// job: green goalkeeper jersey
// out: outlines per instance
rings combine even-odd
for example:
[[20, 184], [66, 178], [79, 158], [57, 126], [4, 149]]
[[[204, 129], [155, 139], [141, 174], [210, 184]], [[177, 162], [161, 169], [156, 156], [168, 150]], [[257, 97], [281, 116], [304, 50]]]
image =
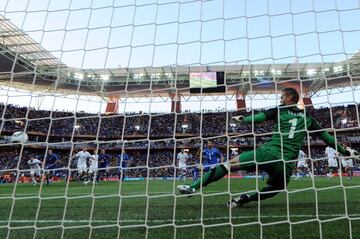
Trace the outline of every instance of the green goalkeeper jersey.
[[[243, 122], [248, 123], [252, 122], [257, 123], [267, 120], [272, 120], [275, 122], [272, 138], [261, 147], [277, 157], [287, 159], [293, 159], [297, 157], [300, 149], [301, 149], [308, 131], [316, 131], [327, 144], [334, 146], [335, 142], [335, 139], [325, 131], [321, 127], [318, 122], [313, 119], [309, 114], [305, 114], [305, 111], [293, 106], [291, 107], [282, 105], [277, 108], [270, 109], [262, 113], [252, 116], [245, 117]], [[344, 153], [345, 149], [339, 144], [337, 146], [340, 153]]]

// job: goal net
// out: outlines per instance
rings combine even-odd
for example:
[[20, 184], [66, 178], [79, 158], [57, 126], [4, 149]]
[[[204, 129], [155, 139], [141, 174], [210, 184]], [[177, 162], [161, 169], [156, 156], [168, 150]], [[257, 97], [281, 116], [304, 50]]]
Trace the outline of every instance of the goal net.
[[[360, 5], [359, 1], [319, 0], [260, 0], [256, 1], [236, 0], [129, 0], [125, 1], [109, 0], [62, 1], [48, 0], [0, 0], [0, 111], [1, 115], [0, 162], [0, 238], [308, 238], [360, 238], [359, 174], [359, 157], [345, 156], [341, 145], [360, 151], [359, 85], [360, 59]], [[301, 98], [287, 115], [288, 131], [281, 129], [281, 95], [284, 88], [294, 88]], [[311, 125], [310, 117], [334, 137], [333, 150], [325, 148], [323, 130]], [[265, 148], [274, 133], [280, 140], [275, 153]], [[229, 163], [241, 160], [239, 169], [229, 172]], [[306, 120], [305, 126], [299, 126], [296, 116]], [[247, 117], [241, 123], [234, 120], [237, 115]], [[228, 208], [229, 201], [239, 207]]]

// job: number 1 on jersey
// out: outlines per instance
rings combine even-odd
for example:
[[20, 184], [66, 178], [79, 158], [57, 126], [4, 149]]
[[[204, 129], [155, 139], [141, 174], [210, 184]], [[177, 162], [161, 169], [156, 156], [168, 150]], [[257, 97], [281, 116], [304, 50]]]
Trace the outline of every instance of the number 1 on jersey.
[[291, 123], [290, 131], [289, 134], [288, 138], [292, 139], [294, 136], [294, 135], [296, 128], [297, 122], [297, 118], [295, 118], [290, 120], [289, 119], [289, 123]]

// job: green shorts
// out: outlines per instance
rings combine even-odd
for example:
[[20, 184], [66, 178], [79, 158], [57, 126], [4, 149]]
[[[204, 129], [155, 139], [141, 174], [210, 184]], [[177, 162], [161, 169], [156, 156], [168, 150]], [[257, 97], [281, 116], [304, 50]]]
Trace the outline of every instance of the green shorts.
[[255, 171], [257, 166], [259, 170], [267, 172], [269, 176], [267, 183], [269, 185], [283, 185], [285, 176], [286, 184], [289, 182], [294, 166], [294, 162], [286, 162], [294, 158], [287, 158], [284, 156], [285, 159], [283, 161], [279, 156], [275, 156], [275, 154], [269, 152], [269, 149], [259, 147], [258, 149], [245, 152], [239, 155], [240, 169], [241, 170], [251, 171]]

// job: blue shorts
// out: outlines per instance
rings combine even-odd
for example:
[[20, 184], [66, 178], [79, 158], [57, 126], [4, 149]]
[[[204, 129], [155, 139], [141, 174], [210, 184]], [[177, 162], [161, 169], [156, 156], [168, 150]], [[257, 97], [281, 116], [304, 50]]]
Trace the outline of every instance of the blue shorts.
[[55, 165], [56, 166], [45, 166], [45, 173], [48, 173], [55, 174], [56, 171], [60, 171], [61, 170], [60, 167]]
[[99, 167], [100, 170], [103, 170], [108, 168], [109, 166], [109, 164], [100, 164]]

